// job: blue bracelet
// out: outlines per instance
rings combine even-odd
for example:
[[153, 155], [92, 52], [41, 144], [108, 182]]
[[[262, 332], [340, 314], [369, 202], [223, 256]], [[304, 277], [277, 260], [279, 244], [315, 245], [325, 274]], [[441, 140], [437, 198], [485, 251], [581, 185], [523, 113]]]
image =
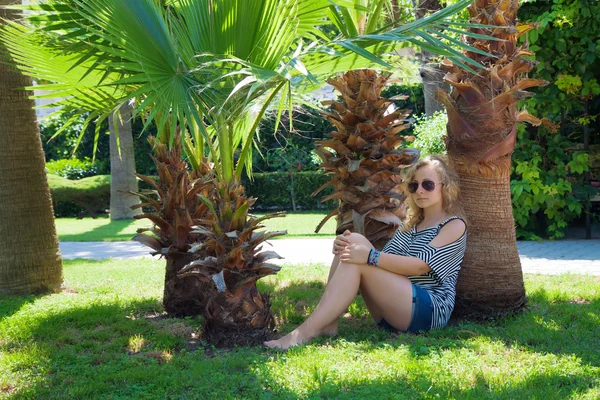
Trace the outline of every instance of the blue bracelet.
[[368, 257], [367, 264], [375, 266], [378, 266], [378, 262], [381, 254], [381, 252], [375, 249], [371, 249]]
[[377, 250], [374, 250], [374, 254], [373, 265], [377, 267], [378, 267], [379, 257], [380, 259], [381, 252]]

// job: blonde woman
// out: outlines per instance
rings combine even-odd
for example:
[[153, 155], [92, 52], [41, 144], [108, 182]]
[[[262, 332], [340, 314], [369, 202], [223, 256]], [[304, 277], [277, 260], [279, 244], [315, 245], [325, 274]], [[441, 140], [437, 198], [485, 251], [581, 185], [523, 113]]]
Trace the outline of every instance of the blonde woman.
[[414, 332], [443, 328], [447, 323], [454, 307], [456, 281], [466, 246], [466, 226], [458, 199], [458, 176], [439, 156], [429, 156], [410, 168], [405, 175], [405, 195], [407, 203], [407, 218], [381, 252], [377, 251], [364, 236], [347, 231], [335, 238], [333, 248], [334, 257], [326, 290], [314, 312], [296, 329], [282, 338], [264, 343], [267, 347], [284, 349], [307, 342], [318, 336], [337, 334], [339, 317], [354, 300], [359, 290], [372, 317], [383, 329]]

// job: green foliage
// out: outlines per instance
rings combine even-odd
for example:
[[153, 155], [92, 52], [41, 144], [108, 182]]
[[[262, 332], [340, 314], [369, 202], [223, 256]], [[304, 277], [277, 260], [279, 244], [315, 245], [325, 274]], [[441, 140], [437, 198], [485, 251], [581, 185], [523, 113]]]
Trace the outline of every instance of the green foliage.
[[243, 183], [246, 189], [246, 195], [258, 198], [254, 206], [257, 209], [292, 209], [291, 190], [293, 181], [293, 186], [296, 206], [302, 209], [307, 210], [324, 208], [331, 209], [335, 207], [335, 202], [331, 201], [323, 203], [319, 202], [323, 195], [331, 193], [333, 189], [328, 188], [321, 192], [319, 196], [315, 197], [311, 196], [314, 191], [325, 183], [329, 181], [329, 177], [319, 171], [300, 171], [296, 172], [283, 172], [257, 173], [253, 174], [253, 181], [244, 179]]
[[93, 163], [89, 158], [83, 160], [75, 159], [64, 159], [46, 162], [46, 169], [47, 173], [57, 175], [67, 179], [76, 180], [91, 176], [98, 175], [98, 170], [97, 163]]
[[399, 95], [405, 95], [409, 97], [405, 100], [395, 100], [394, 103], [398, 108], [412, 110], [412, 116], [425, 113], [423, 83], [416, 83], [407, 85], [399, 84], [394, 84], [387, 87], [382, 91], [382, 97], [388, 98]]
[[[321, 196], [315, 197], [311, 196], [314, 191], [328, 181], [328, 177], [319, 171], [296, 171], [292, 172], [282, 172], [254, 173], [252, 181], [244, 176], [243, 181], [248, 196], [257, 198], [254, 208], [258, 210], [275, 209], [287, 210], [292, 208], [291, 191], [293, 184], [296, 206], [302, 210], [331, 209], [336, 206], [334, 201], [319, 203]], [[49, 174], [48, 178], [54, 204], [55, 217], [69, 217], [101, 214], [110, 207], [110, 175], [99, 175], [75, 181], [69, 180], [56, 175]], [[329, 188], [320, 193], [324, 195], [331, 193], [333, 189]], [[149, 188], [144, 182], [140, 182], [140, 189]]]
[[[75, 154], [74, 153], [79, 136], [83, 128], [84, 119], [80, 118], [70, 126], [63, 130], [63, 132], [53, 139], [51, 139], [58, 130], [61, 129], [72, 116], [72, 113], [63, 113], [56, 115], [51, 115], [46, 117], [40, 121], [39, 126], [43, 148], [45, 153], [46, 161], [65, 159], [70, 158], [74, 155], [81, 158], [87, 157], [88, 148], [94, 144], [91, 135], [85, 135], [82, 139], [79, 148]], [[99, 147], [99, 153], [103, 154], [108, 152], [107, 144], [103, 141]]]
[[[535, 58], [538, 63], [532, 77], [546, 79], [550, 84], [545, 87], [536, 88], [537, 95], [524, 103], [528, 110], [535, 115], [546, 117], [554, 122], [563, 124], [563, 130], [567, 130], [573, 140], [581, 140], [581, 128], [571, 123], [584, 113], [584, 105], [587, 101], [589, 108], [587, 115], [597, 115], [600, 111], [600, 87], [597, 83], [600, 79], [600, 44], [597, 39], [600, 35], [600, 24], [590, 15], [600, 15], [600, 2], [592, 2], [584, 0], [554, 0], [541, 2], [529, 2], [523, 5], [519, 12], [519, 20], [537, 22], [540, 26], [528, 33], [530, 49], [536, 53]], [[591, 138], [600, 144], [600, 136], [596, 127], [591, 127]]]
[[519, 12], [519, 20], [539, 23], [538, 28], [528, 33], [527, 37], [538, 64], [530, 77], [546, 79], [550, 85], [534, 89], [536, 96], [522, 102], [522, 106], [534, 115], [545, 118], [541, 127], [519, 128], [518, 143], [513, 157], [515, 164], [512, 180], [513, 205], [518, 237], [532, 239], [541, 237], [558, 238], [563, 236], [568, 224], [584, 212], [582, 203], [589, 196], [594, 196], [598, 191], [585, 179], [594, 155], [583, 153], [584, 129], [588, 131], [590, 144], [600, 144], [600, 132], [595, 122], [600, 111], [600, 43], [597, 39], [600, 35], [600, 25], [594, 16], [600, 14], [600, 3], [583, 0], [551, 0], [524, 3]]
[[[81, 160], [94, 158], [94, 133], [97, 125], [93, 122], [88, 125], [75, 152], [76, 145], [84, 125], [86, 114], [76, 118], [76, 122], [69, 126], [55, 138], [50, 140], [55, 133], [60, 129], [74, 116], [74, 112], [65, 112], [44, 118], [39, 124], [43, 148], [45, 153], [46, 161], [69, 159], [74, 156]], [[144, 132], [142, 119], [137, 118], [132, 121], [132, 133], [134, 141], [134, 149], [136, 172], [145, 175], [152, 175], [157, 173], [154, 163], [148, 155], [152, 153], [152, 149], [147, 140], [148, 136], [157, 134], [155, 126], [151, 124]], [[110, 140], [108, 123], [106, 119], [101, 124], [94, 164], [98, 175], [110, 174]], [[71, 179], [77, 178], [67, 177]]]
[[253, 170], [260, 172], [286, 172], [291, 169], [301, 171], [316, 170], [321, 161], [314, 154], [315, 141], [325, 138], [333, 130], [332, 125], [315, 110], [307, 107], [294, 109], [293, 118], [293, 131], [289, 132], [289, 113], [284, 113], [276, 131], [275, 129], [276, 115], [270, 115], [261, 121], [259, 136], [258, 151], [253, 153]]
[[421, 157], [433, 154], [446, 154], [446, 147], [443, 139], [446, 134], [447, 115], [445, 111], [438, 111], [428, 118], [425, 114], [416, 117], [416, 122], [413, 128], [413, 134], [416, 138], [410, 147], [416, 148], [421, 151]]
[[593, 195], [598, 191], [583, 182], [583, 173], [589, 170], [589, 155], [581, 152], [573, 153], [567, 150], [571, 144], [567, 138], [555, 133], [548, 141], [539, 144], [539, 137], [531, 137], [529, 131], [519, 125], [517, 146], [515, 150], [513, 173], [511, 183], [513, 212], [517, 228], [517, 237], [530, 240], [545, 237], [555, 239], [563, 237], [569, 222], [582, 214], [582, 201], [589, 195]]
[[110, 204], [110, 175], [100, 175], [84, 178], [76, 181], [72, 181], [53, 174], [48, 174], [48, 181], [52, 197], [54, 212], [56, 217], [82, 216], [86, 215], [93, 216], [106, 212]]

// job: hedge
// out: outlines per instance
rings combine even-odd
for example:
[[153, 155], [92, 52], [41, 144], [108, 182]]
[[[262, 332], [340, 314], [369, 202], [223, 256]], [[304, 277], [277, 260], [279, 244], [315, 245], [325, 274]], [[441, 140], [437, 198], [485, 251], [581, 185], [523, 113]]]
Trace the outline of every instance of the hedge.
[[71, 180], [52, 174], [48, 174], [48, 182], [50, 187], [54, 209], [55, 217], [76, 217], [90, 216], [95, 217], [96, 215], [106, 213], [109, 208], [110, 202], [110, 175], [99, 175], [78, 180]]
[[333, 189], [329, 187], [324, 190], [315, 197], [311, 196], [314, 191], [331, 179], [320, 171], [299, 171], [294, 173], [284, 172], [279, 172], [257, 173], [253, 174], [253, 180], [249, 182], [248, 178], [244, 178], [243, 182], [246, 188], [246, 195], [257, 198], [254, 208], [260, 210], [273, 210], [277, 209], [286, 210], [292, 210], [292, 181], [295, 202], [297, 209], [311, 210], [316, 209], [332, 209], [337, 206], [335, 201], [329, 201], [324, 203], [320, 203], [320, 199], [326, 195], [332, 193]]
[[[332, 188], [325, 189], [316, 197], [311, 197], [312, 193], [330, 179], [320, 171], [293, 172], [293, 177], [288, 172], [254, 173], [252, 182], [247, 178], [243, 179], [247, 195], [258, 199], [254, 206], [255, 210], [292, 210], [292, 204], [291, 189], [293, 180], [295, 200], [297, 209], [309, 210], [316, 209], [333, 209], [336, 205], [335, 200], [320, 204], [320, 199], [326, 195], [332, 193]], [[94, 216], [108, 212], [110, 203], [110, 175], [100, 175], [79, 180], [69, 180], [53, 174], [48, 174], [48, 180], [52, 195], [55, 217], [73, 217]], [[143, 189], [146, 185], [141, 181], [139, 187]]]

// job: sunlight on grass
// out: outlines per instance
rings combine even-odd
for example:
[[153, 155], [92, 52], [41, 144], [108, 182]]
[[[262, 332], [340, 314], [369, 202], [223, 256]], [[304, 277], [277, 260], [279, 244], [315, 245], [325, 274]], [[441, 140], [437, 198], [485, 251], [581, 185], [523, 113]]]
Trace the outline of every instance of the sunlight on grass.
[[[59, 218], [55, 220], [59, 240], [63, 242], [102, 241], [129, 241], [135, 236], [138, 228], [147, 228], [151, 223], [147, 220], [130, 220], [112, 221], [107, 217], [100, 217], [95, 219], [89, 218], [78, 219], [74, 218]], [[264, 221], [265, 230], [270, 231], [287, 230], [288, 234], [274, 239], [299, 238], [332, 238], [335, 234], [336, 221], [332, 217], [323, 227], [318, 234], [313, 233], [316, 227], [326, 215], [325, 211], [287, 213], [286, 216]], [[256, 216], [261, 216], [265, 213], [257, 213]]]
[[134, 237], [138, 228], [148, 228], [149, 222], [144, 220], [126, 220], [112, 221], [107, 217], [93, 219], [89, 218], [78, 219], [74, 218], [59, 218], [55, 219], [56, 227], [59, 238], [59, 240], [64, 242], [69, 241], [81, 242], [82, 241], [127, 241]]
[[[161, 300], [164, 278], [164, 260], [139, 259], [135, 260], [89, 261], [65, 261], [65, 290], [49, 295], [0, 298], [0, 398], [41, 398], [48, 399], [93, 398], [342, 398], [346, 399], [419, 398], [486, 398], [595, 399], [600, 397], [600, 356], [597, 345], [600, 332], [597, 317], [600, 313], [600, 278], [576, 275], [545, 276], [525, 275], [529, 304], [524, 313], [483, 323], [464, 321], [441, 330], [421, 335], [391, 334], [376, 327], [360, 297], [340, 321], [340, 335], [334, 338], [320, 338], [311, 344], [282, 353], [258, 347], [220, 350], [202, 346], [201, 334], [202, 318], [171, 319], [162, 312]], [[324, 289], [328, 270], [325, 265], [285, 266], [280, 273], [259, 281], [260, 289], [270, 293], [272, 307], [280, 333], [287, 333], [304, 320], [317, 303]]]

